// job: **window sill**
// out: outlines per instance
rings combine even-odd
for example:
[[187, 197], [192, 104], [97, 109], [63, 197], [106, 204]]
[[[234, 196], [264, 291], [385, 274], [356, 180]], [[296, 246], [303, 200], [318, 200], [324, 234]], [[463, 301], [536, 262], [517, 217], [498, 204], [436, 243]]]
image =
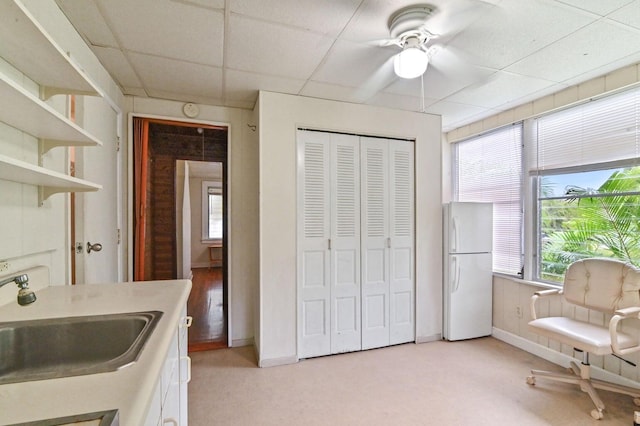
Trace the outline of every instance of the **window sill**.
[[553, 284], [535, 281], [527, 280], [523, 279], [519, 277], [507, 274], [495, 272], [494, 271], [493, 276], [499, 277], [511, 280], [515, 282], [528, 285], [533, 286], [540, 288], [551, 289], [562, 289], [562, 286]]

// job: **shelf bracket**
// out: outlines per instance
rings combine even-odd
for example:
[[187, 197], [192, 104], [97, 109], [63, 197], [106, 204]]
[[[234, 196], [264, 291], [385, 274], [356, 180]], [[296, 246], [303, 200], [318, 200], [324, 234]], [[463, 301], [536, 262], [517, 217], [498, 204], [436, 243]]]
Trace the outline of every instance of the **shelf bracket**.
[[62, 94], [63, 95], [72, 95], [95, 96], [99, 96], [99, 93], [96, 91], [85, 91], [75, 90], [45, 86], [41, 86], [40, 95], [41, 100], [45, 101], [53, 96]]

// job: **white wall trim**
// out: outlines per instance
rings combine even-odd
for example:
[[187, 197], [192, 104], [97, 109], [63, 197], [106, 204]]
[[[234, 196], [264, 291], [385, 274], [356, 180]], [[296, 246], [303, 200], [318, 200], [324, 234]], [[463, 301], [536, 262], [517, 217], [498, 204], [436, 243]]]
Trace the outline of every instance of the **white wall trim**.
[[415, 342], [416, 344], [427, 343], [442, 340], [442, 335], [440, 334], [434, 334], [436, 335], [424, 336], [416, 336]]
[[[575, 361], [575, 358], [566, 355], [516, 335], [494, 327], [491, 335], [495, 338], [558, 365], [568, 368], [571, 361]], [[624, 386], [636, 388], [640, 388], [640, 383], [602, 369], [592, 365], [591, 368], [592, 377], [601, 380]], [[523, 380], [527, 373], [523, 372]]]
[[285, 357], [266, 359], [261, 359], [257, 365], [262, 368], [265, 367], [272, 367], [291, 364], [294, 364], [298, 362], [297, 356], [288, 356], [290, 357]]
[[236, 339], [231, 341], [231, 343], [230, 347], [240, 347], [251, 346], [255, 346], [253, 338], [246, 338], [244, 339]]

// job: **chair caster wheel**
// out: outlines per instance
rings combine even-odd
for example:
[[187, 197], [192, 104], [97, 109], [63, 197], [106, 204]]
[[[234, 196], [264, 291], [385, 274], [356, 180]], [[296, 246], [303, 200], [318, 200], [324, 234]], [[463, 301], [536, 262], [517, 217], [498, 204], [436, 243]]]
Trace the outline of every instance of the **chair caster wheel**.
[[526, 379], [526, 383], [529, 385], [535, 385], [535, 377], [533, 376], [528, 376]]
[[590, 414], [591, 414], [592, 418], [593, 418], [596, 420], [601, 420], [603, 417], [603, 412], [597, 409], [593, 409]]
[[640, 406], [640, 398], [635, 398], [634, 397], [633, 402], [636, 406]]

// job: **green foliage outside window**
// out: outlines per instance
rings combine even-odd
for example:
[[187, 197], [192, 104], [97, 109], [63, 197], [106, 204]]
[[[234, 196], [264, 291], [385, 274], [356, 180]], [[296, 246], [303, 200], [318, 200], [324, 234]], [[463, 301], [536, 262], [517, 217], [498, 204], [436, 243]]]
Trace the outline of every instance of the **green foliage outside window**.
[[574, 185], [564, 186], [564, 195], [560, 197], [553, 195], [554, 176], [543, 176], [540, 181], [539, 214], [540, 238], [539, 246], [540, 250], [539, 278], [546, 281], [561, 282], [568, 265], [574, 261], [590, 257], [604, 257], [620, 259], [640, 267], [640, 167], [612, 170], [609, 177], [596, 189]]

